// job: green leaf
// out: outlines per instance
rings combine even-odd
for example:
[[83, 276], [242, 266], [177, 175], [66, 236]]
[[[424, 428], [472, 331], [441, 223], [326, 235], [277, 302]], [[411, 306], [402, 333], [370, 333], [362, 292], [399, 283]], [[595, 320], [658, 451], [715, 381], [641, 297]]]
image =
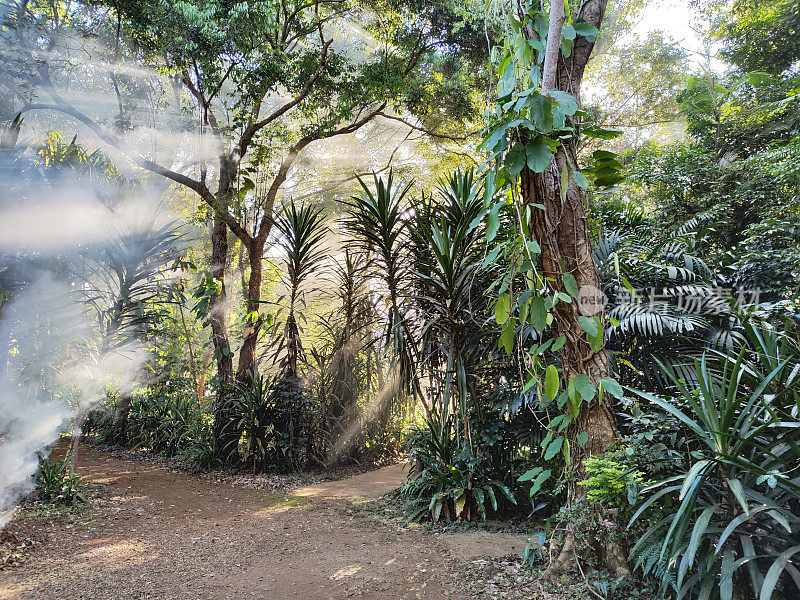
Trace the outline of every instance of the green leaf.
[[564, 441], [564, 436], [559, 436], [549, 443], [545, 453], [544, 460], [550, 460], [560, 452]]
[[526, 145], [527, 164], [530, 169], [536, 173], [541, 173], [545, 171], [549, 165], [552, 159], [553, 153], [549, 146], [544, 140], [544, 136], [538, 136]]
[[588, 437], [589, 437], [587, 432], [581, 432], [576, 435], [576, 440], [581, 447], [584, 447], [585, 445], [588, 441]]
[[585, 38], [590, 42], [594, 42], [599, 34], [598, 28], [592, 25], [583, 19], [577, 19], [573, 24], [576, 34]]
[[685, 496], [703, 470], [708, 466], [709, 462], [708, 460], [702, 460], [692, 465], [692, 466], [685, 477], [679, 495], [679, 500], [683, 500]]
[[514, 91], [516, 84], [515, 70], [513, 64], [509, 62], [498, 81], [497, 88], [497, 93], [499, 99], [509, 95]]
[[573, 179], [578, 187], [584, 190], [588, 189], [589, 185], [589, 181], [583, 173], [579, 171], [574, 171], [572, 174]]
[[794, 554], [800, 553], [800, 545], [796, 545], [781, 553], [771, 566], [766, 575], [760, 593], [759, 600], [771, 600], [773, 596], [773, 592], [783, 571], [786, 567], [789, 560]]
[[538, 475], [533, 482], [529, 493], [531, 497], [540, 491], [542, 484], [549, 478], [551, 474], [551, 470], [547, 469], [538, 474]]
[[545, 330], [546, 325], [547, 309], [546, 311], [544, 299], [540, 296], [532, 298], [530, 309], [530, 320], [531, 324], [536, 330], [541, 331]]
[[598, 328], [597, 323], [594, 318], [579, 316], [578, 321], [580, 326], [587, 334], [591, 338], [598, 336]]
[[575, 98], [567, 92], [553, 89], [555, 90], [549, 90], [548, 95], [557, 101], [564, 115], [573, 116], [578, 109], [578, 104]]
[[579, 293], [577, 283], [575, 278], [572, 274], [568, 273], [563, 273], [563, 279], [566, 291], [567, 291], [573, 299], [578, 299]]
[[741, 481], [738, 479], [735, 478], [727, 480], [728, 485], [737, 501], [745, 513], [749, 514], [750, 510]]
[[505, 161], [505, 165], [511, 175], [518, 175], [524, 167], [526, 163], [526, 155], [521, 151], [516, 149], [511, 151], [506, 155]]
[[495, 304], [495, 311], [494, 309], [496, 324], [502, 325], [508, 320], [510, 313], [511, 300], [508, 294], [504, 292], [497, 300]]
[[544, 387], [546, 396], [551, 400], [554, 400], [558, 392], [559, 386], [559, 376], [557, 368], [553, 365], [549, 365], [546, 370], [545, 379], [545, 385]]
[[552, 131], [553, 127], [553, 111], [550, 99], [540, 94], [537, 94], [530, 97], [530, 109], [531, 117], [538, 131], [542, 133], [548, 133]]
[[486, 235], [487, 241], [491, 242], [496, 236], [500, 226], [499, 211], [502, 206], [502, 203], [497, 203], [492, 206], [487, 215], [487, 220]]
[[575, 389], [584, 401], [588, 402], [593, 399], [597, 391], [595, 386], [591, 381], [588, 375], [584, 374], [580, 374], [573, 377]]
[[529, 481], [535, 478], [543, 471], [543, 467], [536, 467], [527, 471], [517, 479], [518, 482], [524, 482]]
[[582, 129], [581, 133], [587, 137], [595, 139], [610, 140], [620, 137], [623, 131], [606, 129], [596, 126], [589, 126]]
[[624, 392], [621, 386], [614, 378], [608, 377], [603, 377], [600, 382], [604, 390], [605, 390], [613, 396], [620, 399], [624, 397]]
[[514, 344], [515, 328], [515, 318], [509, 318], [505, 323], [502, 330], [500, 340], [501, 345], [505, 350], [508, 355], [512, 354]]
[[576, 30], [573, 26], [569, 25], [564, 25], [562, 29], [562, 38], [569, 40], [576, 40]]

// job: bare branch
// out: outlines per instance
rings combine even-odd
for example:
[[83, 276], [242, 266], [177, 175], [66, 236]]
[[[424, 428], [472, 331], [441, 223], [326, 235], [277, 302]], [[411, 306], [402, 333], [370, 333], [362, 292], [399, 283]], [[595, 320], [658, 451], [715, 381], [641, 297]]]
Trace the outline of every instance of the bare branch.
[[300, 138], [291, 148], [281, 164], [275, 177], [267, 192], [264, 208], [264, 213], [256, 235], [256, 239], [263, 242], [268, 236], [273, 224], [272, 215], [275, 202], [280, 188], [284, 184], [290, 169], [303, 149], [311, 142], [351, 133], [356, 131], [385, 109], [387, 103], [383, 102], [377, 107], [358, 119], [344, 126], [326, 132], [313, 134]]
[[550, 90], [556, 87], [556, 78], [560, 52], [560, 43], [562, 30], [565, 18], [564, 3], [562, 0], [551, 0], [549, 12], [549, 23], [546, 44], [541, 87], [543, 93], [547, 93]]

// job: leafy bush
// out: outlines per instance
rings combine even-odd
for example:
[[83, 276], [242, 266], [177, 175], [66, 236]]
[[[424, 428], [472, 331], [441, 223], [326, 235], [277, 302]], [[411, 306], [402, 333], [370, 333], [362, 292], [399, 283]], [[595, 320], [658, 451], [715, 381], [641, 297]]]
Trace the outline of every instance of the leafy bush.
[[231, 422], [236, 429], [240, 452], [246, 463], [257, 469], [271, 469], [280, 472], [291, 472], [303, 469], [315, 459], [313, 443], [319, 412], [309, 396], [308, 391], [299, 377], [288, 375], [278, 379], [262, 375], [251, 376], [250, 385], [240, 388], [239, 394], [233, 401], [233, 413], [238, 417]]
[[598, 502], [610, 507], [623, 507], [626, 500], [628, 504], [634, 504], [643, 481], [643, 473], [613, 459], [607, 456], [591, 457], [585, 461], [585, 466], [587, 478], [577, 484], [586, 488], [586, 497], [591, 502]]
[[[733, 358], [723, 357], [721, 367], [713, 368], [705, 356], [695, 363], [695, 376], [690, 387], [669, 369], [664, 369], [678, 392], [678, 400], [669, 401], [644, 392], [637, 392], [682, 423], [692, 450], [674, 465], [676, 474], [646, 488], [645, 499], [630, 521], [645, 520], [648, 528], [631, 552], [638, 568], [661, 579], [662, 594], [671, 588], [679, 598], [743, 598], [755, 596], [763, 600], [796, 598], [800, 587], [800, 477], [796, 472], [800, 459], [800, 430], [797, 380], [800, 364], [796, 353], [787, 353], [788, 348], [776, 333], [747, 327], [752, 347]], [[663, 518], [647, 520], [647, 510], [657, 502], [665, 509]]]
[[40, 458], [39, 470], [36, 475], [37, 494], [44, 502], [69, 506], [86, 503], [86, 499], [81, 478], [75, 473], [69, 460], [51, 460], [47, 458]]
[[203, 428], [202, 415], [200, 408], [194, 400], [180, 395], [161, 396], [156, 389], [150, 389], [133, 397], [129, 416], [128, 437], [134, 447], [146, 448], [153, 452], [172, 457], [184, 452], [200, 437]]
[[508, 487], [500, 481], [492, 478], [485, 462], [460, 445], [453, 434], [452, 420], [428, 419], [427, 429], [417, 429], [410, 435], [410, 457], [415, 464], [413, 472], [401, 489], [400, 494], [405, 503], [404, 507], [406, 522], [417, 521], [428, 518], [435, 522], [444, 519], [469, 521], [478, 517], [485, 520], [488, 508], [497, 513], [500, 499], [504, 497], [512, 504], [516, 505], [516, 500]]
[[204, 472], [224, 467], [225, 463], [217, 449], [215, 439], [210, 429], [206, 429], [203, 435], [193, 442], [186, 452], [186, 456], [189, 460], [190, 470], [194, 473]]

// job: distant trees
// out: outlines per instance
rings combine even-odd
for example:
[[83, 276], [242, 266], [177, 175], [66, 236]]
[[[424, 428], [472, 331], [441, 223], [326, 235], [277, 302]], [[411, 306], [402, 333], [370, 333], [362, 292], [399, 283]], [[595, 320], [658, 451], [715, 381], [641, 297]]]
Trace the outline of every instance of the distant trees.
[[[212, 329], [219, 395], [217, 409], [223, 418], [229, 394], [234, 385], [244, 385], [257, 370], [257, 347], [264, 320], [261, 302], [262, 260], [275, 220], [274, 210], [283, 186], [302, 151], [315, 141], [355, 132], [376, 117], [405, 104], [421, 63], [434, 70], [458, 66], [457, 46], [446, 46], [424, 34], [426, 19], [448, 19], [448, 9], [416, 22], [412, 19], [391, 31], [380, 26], [381, 12], [336, 1], [277, 3], [271, 0], [256, 2], [206, 2], [196, 5], [144, 2], [87, 3], [68, 9], [62, 3], [21, 2], [8, 16], [5, 41], [15, 49], [6, 62], [13, 67], [10, 89], [21, 112], [50, 110], [72, 117], [141, 168], [194, 191], [207, 206], [211, 243], [210, 269], [214, 284], [212, 308], [206, 313]], [[133, 146], [123, 133], [135, 126], [134, 102], [140, 82], [124, 73], [126, 62], [169, 76], [161, 82], [163, 95], [172, 91], [181, 103], [187, 93], [199, 118], [200, 154], [190, 169], [171, 166]], [[108, 66], [98, 72], [80, 73], [86, 85], [105, 87], [116, 99], [119, 111], [116, 128], [104, 126], [102, 118], [72, 100], [58, 65], [71, 65], [76, 58], [66, 40], [93, 36], [107, 48]], [[246, 255], [246, 288], [244, 292], [248, 322], [239, 351], [236, 372], [226, 316], [228, 296], [225, 276], [231, 244], [228, 231], [237, 238]], [[364, 49], [359, 57], [333, 41], [337, 22], [357, 12], [374, 36], [373, 47]], [[471, 113], [468, 86], [458, 113], [461, 117]], [[447, 63], [442, 60], [448, 53], [454, 57]]]

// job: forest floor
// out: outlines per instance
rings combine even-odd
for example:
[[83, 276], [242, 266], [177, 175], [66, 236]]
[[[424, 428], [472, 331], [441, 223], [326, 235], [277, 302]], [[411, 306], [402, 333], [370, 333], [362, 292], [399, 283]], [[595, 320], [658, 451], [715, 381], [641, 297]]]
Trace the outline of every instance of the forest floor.
[[481, 573], [488, 561], [500, 561], [514, 569], [515, 559], [525, 546], [525, 535], [477, 530], [439, 532], [423, 527], [401, 527], [399, 519], [381, 515], [379, 498], [402, 483], [405, 473], [403, 465], [394, 465], [344, 479], [302, 486], [292, 490], [249, 489], [234, 481], [198, 477], [136, 458], [123, 458], [85, 446], [80, 450], [77, 470], [92, 487], [90, 507], [56, 514], [24, 509], [4, 532], [35, 545], [16, 566], [0, 571], [0, 599], [171, 599], [252, 598], [273, 600], [361, 598], [443, 599], [508, 597], [474, 587], [476, 577], [464, 577], [468, 571]]

